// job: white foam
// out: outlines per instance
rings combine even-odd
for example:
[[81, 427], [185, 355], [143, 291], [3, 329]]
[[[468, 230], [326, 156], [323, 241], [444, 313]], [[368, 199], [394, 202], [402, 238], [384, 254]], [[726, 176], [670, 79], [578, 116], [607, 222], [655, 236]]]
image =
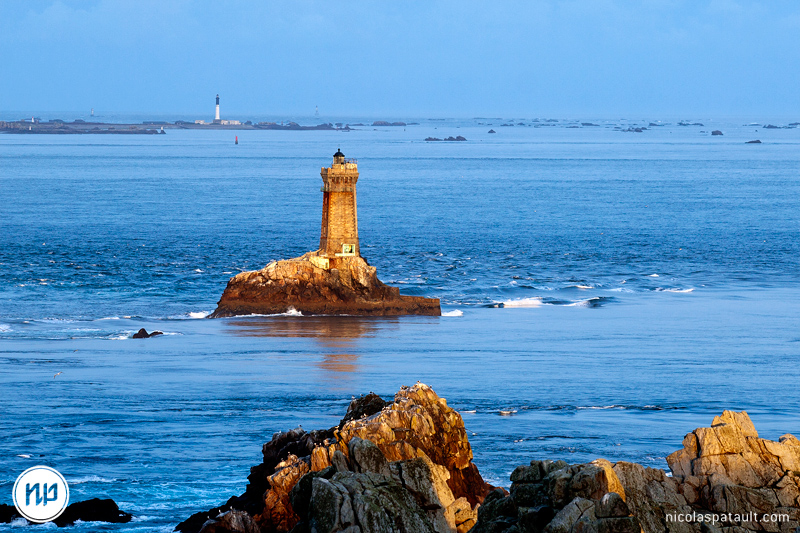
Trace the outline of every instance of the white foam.
[[190, 318], [195, 319], [199, 319], [208, 317], [211, 313], [210, 311], [200, 311], [198, 312], [190, 312], [186, 315]]
[[201, 273], [204, 271], [201, 269], [195, 269], [194, 272]]
[[597, 297], [592, 297], [594, 298], [588, 298], [588, 299], [575, 302], [568, 304], [564, 305], [567, 307], [571, 306], [580, 307], [588, 307], [592, 305], [592, 302], [596, 302], [601, 299]]
[[120, 320], [120, 317], [118, 316], [110, 316], [112, 317], [107, 317], [101, 318], [98, 320]]
[[112, 340], [125, 340], [131, 338], [131, 336], [137, 332], [132, 330], [130, 331], [129, 331], [114, 335], [110, 335], [106, 337], [107, 339]]
[[631, 289], [625, 288], [619, 287], [621, 288], [617, 288], [609, 289], [609, 292], [632, 293], [636, 292], [635, 291]]
[[112, 483], [118, 481], [115, 479], [104, 478], [96, 475], [89, 475], [75, 478], [67, 479], [67, 482], [71, 484], [94, 483]]
[[458, 317], [463, 316], [463, 312], [461, 310], [455, 309], [457, 310], [454, 310], [443, 312], [441, 316], [446, 317]]
[[654, 274], [649, 275], [648, 277], [660, 277], [659, 275], [654, 273]]
[[297, 310], [293, 307], [290, 307], [286, 312], [281, 314], [283, 316], [303, 316], [301, 312]]
[[517, 411], [515, 410], [500, 410], [499, 413], [500, 416], [511, 416], [517, 413]]
[[576, 285], [575, 287], [579, 289], [591, 289], [595, 288], [593, 286], [583, 285]]
[[540, 307], [543, 303], [541, 297], [534, 297], [530, 298], [526, 298], [515, 300], [511, 300], [503, 302], [502, 303], [504, 307], [521, 308], [533, 308]]
[[681, 289], [675, 288], [656, 288], [656, 291], [662, 292], [681, 293], [690, 293], [694, 291], [696, 289], [692, 288]]
[[10, 332], [11, 330], [10, 326], [0, 324], [0, 332]]
[[27, 454], [18, 454], [17, 457], [28, 459], [32, 458], [31, 457], [31, 455]]

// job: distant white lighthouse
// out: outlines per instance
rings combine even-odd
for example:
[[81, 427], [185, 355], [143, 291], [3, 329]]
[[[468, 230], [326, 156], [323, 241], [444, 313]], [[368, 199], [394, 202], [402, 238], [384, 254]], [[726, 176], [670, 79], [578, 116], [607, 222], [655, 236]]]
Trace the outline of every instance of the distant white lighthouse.
[[216, 96], [216, 101], [215, 122], [220, 122], [220, 111], [219, 102], [220, 98], [218, 93]]

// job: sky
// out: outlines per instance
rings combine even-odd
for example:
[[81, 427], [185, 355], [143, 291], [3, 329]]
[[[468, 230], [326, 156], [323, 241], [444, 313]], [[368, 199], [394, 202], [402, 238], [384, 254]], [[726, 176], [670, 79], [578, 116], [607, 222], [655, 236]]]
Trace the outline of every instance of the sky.
[[294, 0], [280, 1], [194, 0], [0, 0], [0, 110], [85, 111], [91, 108], [108, 112], [152, 114], [208, 114], [218, 92], [227, 116], [298, 114], [313, 115], [316, 105], [322, 115], [390, 117], [528, 117], [581, 115], [589, 117], [656, 116], [777, 116], [800, 120], [800, 3], [796, 0], [628, 0], [364, 1]]

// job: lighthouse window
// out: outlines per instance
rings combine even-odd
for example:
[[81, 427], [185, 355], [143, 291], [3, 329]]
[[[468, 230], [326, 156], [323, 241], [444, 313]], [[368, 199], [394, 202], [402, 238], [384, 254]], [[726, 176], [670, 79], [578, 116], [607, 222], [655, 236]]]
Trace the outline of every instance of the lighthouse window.
[[355, 255], [355, 245], [353, 244], [343, 244], [342, 247], [342, 255]]

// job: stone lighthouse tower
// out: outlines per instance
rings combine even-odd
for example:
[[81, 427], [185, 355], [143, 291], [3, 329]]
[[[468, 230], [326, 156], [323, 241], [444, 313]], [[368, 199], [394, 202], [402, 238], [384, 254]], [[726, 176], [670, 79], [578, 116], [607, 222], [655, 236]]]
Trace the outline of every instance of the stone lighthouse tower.
[[356, 256], [360, 255], [358, 231], [356, 200], [356, 185], [359, 175], [357, 167], [357, 161], [353, 159], [346, 159], [343, 153], [339, 150], [333, 155], [333, 163], [331, 167], [321, 169], [323, 200], [322, 222], [319, 255], [328, 258]]

